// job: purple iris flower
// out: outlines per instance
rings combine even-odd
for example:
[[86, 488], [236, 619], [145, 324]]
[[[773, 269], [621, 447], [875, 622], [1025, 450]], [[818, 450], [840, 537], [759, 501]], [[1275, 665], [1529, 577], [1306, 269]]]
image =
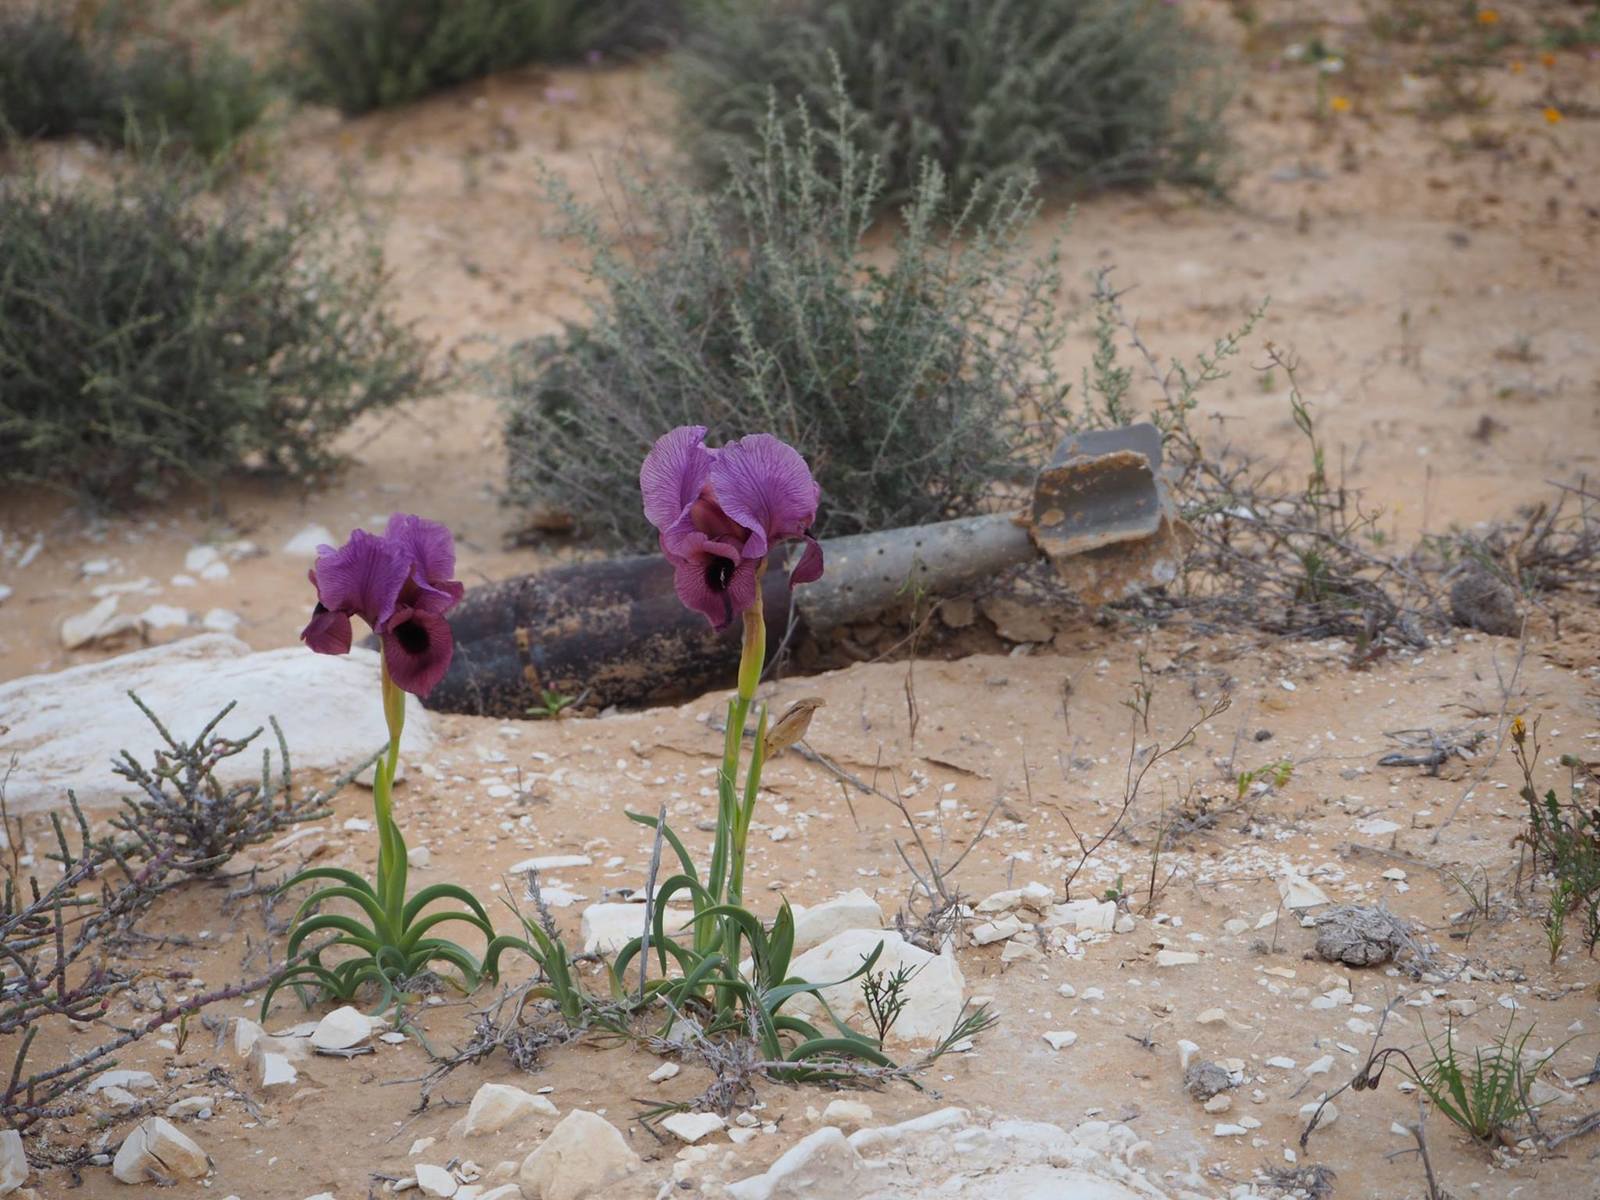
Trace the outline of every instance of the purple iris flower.
[[453, 653], [453, 636], [444, 615], [464, 596], [464, 585], [450, 577], [455, 572], [453, 537], [445, 525], [398, 512], [392, 516], [382, 537], [357, 529], [343, 547], [321, 546], [309, 577], [319, 596], [311, 619], [300, 637], [317, 653], [344, 654], [352, 647], [351, 617], [361, 617], [381, 638], [385, 664], [395, 685], [423, 697], [444, 677]]
[[662, 551], [675, 567], [675, 590], [686, 606], [705, 615], [719, 631], [757, 602], [760, 568], [774, 548], [784, 541], [801, 540], [805, 546], [790, 578], [792, 585], [814, 581], [823, 573], [822, 550], [811, 533], [821, 491], [800, 453], [770, 434], [751, 434], [714, 450], [704, 446], [705, 426], [682, 426], [660, 437], [646, 458], [639, 473], [645, 514], [658, 531]]

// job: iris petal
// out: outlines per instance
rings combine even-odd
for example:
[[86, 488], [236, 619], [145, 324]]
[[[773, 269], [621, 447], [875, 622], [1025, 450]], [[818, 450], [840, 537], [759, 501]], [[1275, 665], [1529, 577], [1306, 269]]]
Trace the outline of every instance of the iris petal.
[[724, 513], [751, 532], [743, 552], [748, 557], [763, 558], [778, 541], [805, 536], [815, 520], [821, 491], [800, 453], [770, 434], [753, 434], [720, 448], [711, 464], [709, 477], [718, 503]]
[[700, 495], [714, 456], [703, 444], [707, 429], [703, 426], [681, 426], [670, 431], [656, 441], [641, 466], [640, 481], [645, 516], [659, 531], [668, 532], [684, 518], [689, 507]]
[[441, 614], [418, 608], [398, 608], [381, 632], [384, 662], [394, 683], [403, 690], [419, 696], [426, 696], [444, 677], [453, 656], [453, 637], [448, 622]]
[[358, 615], [376, 629], [389, 620], [412, 568], [408, 556], [388, 540], [358, 529], [353, 531], [348, 542], [338, 549], [327, 546], [320, 547], [311, 575], [320, 603], [329, 610], [352, 616]]

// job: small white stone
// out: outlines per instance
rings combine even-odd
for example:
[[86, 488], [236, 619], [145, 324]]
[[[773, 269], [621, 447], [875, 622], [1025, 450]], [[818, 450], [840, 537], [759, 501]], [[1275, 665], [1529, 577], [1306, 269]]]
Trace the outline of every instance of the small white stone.
[[1338, 1107], [1332, 1101], [1323, 1106], [1321, 1101], [1313, 1101], [1302, 1105], [1299, 1110], [1300, 1118], [1308, 1120], [1316, 1112], [1318, 1108], [1322, 1106], [1322, 1114], [1318, 1122], [1318, 1129], [1327, 1128], [1336, 1122], [1340, 1113]]
[[148, 629], [155, 630], [184, 627], [190, 622], [190, 615], [187, 609], [173, 605], [158, 604], [147, 607], [139, 616], [140, 622]]
[[460, 1186], [459, 1182], [451, 1172], [439, 1166], [427, 1164], [416, 1164], [413, 1169], [419, 1190], [425, 1195], [434, 1197], [447, 1198], [455, 1196]]
[[334, 1010], [319, 1021], [311, 1036], [312, 1047], [322, 1050], [344, 1050], [353, 1048], [369, 1041], [375, 1030], [372, 1020], [355, 1008], [347, 1005]]
[[1266, 1059], [1264, 1065], [1273, 1068], [1287, 1070], [1293, 1069], [1297, 1065], [1296, 1060], [1285, 1056], [1276, 1056]]
[[1166, 968], [1197, 964], [1200, 960], [1200, 956], [1196, 952], [1179, 951], [1165, 949], [1158, 951], [1156, 957], [1156, 966]]
[[1009, 963], [1019, 961], [1042, 961], [1044, 956], [1037, 946], [1018, 939], [1007, 940], [1003, 948], [1001, 958], [1003, 963]]
[[208, 565], [199, 573], [201, 578], [208, 581], [219, 581], [228, 577], [231, 572], [227, 563], [223, 561], [216, 561]]
[[336, 545], [335, 537], [327, 528], [319, 524], [305, 526], [282, 546], [283, 553], [304, 558], [315, 558], [321, 545]]
[[495, 1083], [483, 1083], [475, 1094], [461, 1128], [461, 1134], [468, 1137], [501, 1132], [511, 1125], [534, 1115], [558, 1116], [559, 1112], [553, 1103], [543, 1096], [530, 1093], [514, 1086]]
[[102, 1088], [99, 1093], [102, 1101], [108, 1108], [117, 1111], [124, 1111], [137, 1107], [140, 1101], [133, 1093], [121, 1087], [114, 1085], [110, 1085]]
[[260, 1025], [250, 1019], [240, 1017], [233, 1020], [233, 1049], [236, 1056], [242, 1059], [248, 1058], [258, 1041], [267, 1036]]
[[1182, 1039], [1177, 1044], [1181, 1068], [1186, 1070], [1194, 1055], [1198, 1053], [1200, 1049], [1199, 1045], [1190, 1040]]
[[414, 1158], [425, 1152], [436, 1143], [437, 1139], [430, 1136], [415, 1139], [410, 1148], [408, 1156]]
[[1078, 1035], [1075, 1031], [1061, 1030], [1057, 1031], [1047, 1031], [1042, 1035], [1044, 1040], [1050, 1045], [1053, 1050], [1058, 1051], [1070, 1047], [1075, 1044], [1078, 1039]]
[[661, 1127], [685, 1143], [691, 1145], [711, 1134], [721, 1130], [725, 1127], [725, 1121], [718, 1114], [681, 1112], [661, 1120]]
[[219, 552], [213, 547], [209, 545], [199, 545], [190, 549], [185, 556], [184, 565], [185, 571], [192, 574], [201, 574], [210, 566], [220, 561]]
[[1396, 868], [1390, 868], [1382, 872], [1382, 877], [1386, 880], [1399, 882], [1407, 879], [1407, 874], [1403, 869], [1395, 867]]
[[1119, 934], [1131, 934], [1137, 929], [1137, 920], [1131, 913], [1120, 913], [1117, 917], [1113, 927], [1115, 932]]
[[873, 1114], [872, 1109], [866, 1104], [859, 1101], [843, 1099], [837, 1099], [829, 1102], [821, 1115], [821, 1123], [847, 1130], [854, 1130], [864, 1127], [872, 1120]]
[[210, 1118], [213, 1113], [213, 1101], [209, 1096], [202, 1096], [187, 1097], [170, 1104], [166, 1110], [166, 1115], [173, 1118], [194, 1117], [204, 1120]]
[[668, 1061], [660, 1065], [647, 1076], [649, 1081], [659, 1083], [672, 1079], [679, 1074], [681, 1069], [678, 1063]]
[[199, 1179], [207, 1175], [211, 1168], [210, 1160], [201, 1147], [164, 1118], [151, 1116], [139, 1124], [125, 1138], [112, 1163], [112, 1173], [119, 1181], [130, 1184]]
[[157, 1081], [151, 1072], [140, 1070], [117, 1069], [103, 1072], [93, 1078], [85, 1089], [90, 1095], [109, 1087], [118, 1087], [130, 1090], [152, 1089], [157, 1086]]
[[588, 866], [592, 865], [592, 857], [583, 854], [537, 856], [524, 860], [508, 868], [510, 874], [518, 874], [531, 870], [544, 872]]
[[0, 1197], [22, 1188], [30, 1176], [30, 1169], [21, 1135], [17, 1130], [0, 1130]]
[[1330, 899], [1320, 887], [1292, 871], [1287, 871], [1278, 879], [1278, 888], [1285, 907], [1294, 910], [1322, 906], [1331, 903]]
[[970, 935], [974, 944], [981, 946], [1008, 939], [1022, 931], [1024, 925], [1016, 916], [1008, 915], [996, 920], [982, 923], [972, 929]]
[[407, 862], [413, 868], [424, 869], [428, 867], [431, 861], [431, 851], [428, 847], [421, 845], [408, 848], [407, 855]]
[[1219, 1138], [1245, 1136], [1248, 1131], [1243, 1125], [1219, 1123], [1214, 1126], [1214, 1136]]
[[1330, 1072], [1335, 1063], [1335, 1058], [1331, 1055], [1324, 1055], [1305, 1067], [1305, 1073], [1308, 1077], [1323, 1074]]
[[1212, 1114], [1219, 1114], [1229, 1111], [1232, 1106], [1232, 1098], [1225, 1093], [1217, 1093], [1208, 1099], [1203, 1106], [1205, 1111]]
[[264, 1089], [295, 1084], [298, 1079], [298, 1071], [283, 1052], [266, 1049], [267, 1038], [257, 1043], [250, 1057], [251, 1067], [258, 1086]]
[[218, 607], [208, 610], [201, 619], [202, 626], [209, 631], [226, 634], [234, 632], [242, 622], [242, 617], [228, 609]]

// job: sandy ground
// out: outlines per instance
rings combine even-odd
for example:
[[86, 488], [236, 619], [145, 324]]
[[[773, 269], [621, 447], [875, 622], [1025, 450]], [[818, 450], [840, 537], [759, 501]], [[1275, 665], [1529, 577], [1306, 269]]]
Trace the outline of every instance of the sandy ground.
[[[1120, 798], [1130, 734], [1126, 700], [1143, 652], [1156, 669], [1156, 716], [1136, 744], [1168, 743], [1218, 694], [1232, 702], [1145, 786], [1130, 841], [1110, 841], [1074, 884], [1074, 898], [1128, 880], [1136, 931], [1083, 940], [1076, 953], [1002, 965], [998, 946], [960, 952], [970, 990], [991, 996], [1002, 1022], [970, 1052], [947, 1057], [922, 1081], [864, 1097], [885, 1121], [953, 1103], [1067, 1124], [1092, 1114], [1125, 1119], [1157, 1145], [1150, 1173], [1222, 1192], [1295, 1153], [1339, 1172], [1334, 1196], [1421, 1196], [1421, 1169], [1391, 1125], [1417, 1111], [1391, 1073], [1376, 1093], [1340, 1096], [1341, 1118], [1299, 1149], [1299, 1106], [1354, 1073], [1386, 1004], [1403, 997], [1388, 1026], [1405, 1045], [1444, 1025], [1449, 1000], [1477, 1004], [1457, 1025], [1474, 1042], [1534, 1021], [1533, 1046], [1555, 1049], [1552, 1082], [1583, 1076], [1600, 1049], [1595, 962], [1574, 945], [1549, 966], [1541, 928], [1528, 918], [1452, 924], [1468, 905], [1451, 872], [1507, 883], [1517, 861], [1518, 781], [1508, 755], [1424, 772], [1374, 767], [1396, 729], [1501, 729], [1505, 713], [1539, 717], [1547, 755], [1600, 759], [1600, 620], [1592, 608], [1559, 599], [1561, 639], [1541, 620], [1521, 660], [1516, 642], [1468, 634], [1352, 671], [1349, 645], [1192, 636], [1180, 627], [1134, 639], [1088, 622], [1033, 653], [916, 666], [917, 737], [907, 730], [904, 662], [779, 683], [776, 697], [824, 696], [810, 742], [857, 774], [891, 771], [929, 835], [962, 847], [995, 800], [1004, 808], [956, 880], [971, 897], [1037, 879], [1061, 891], [1075, 827], [1098, 832]], [[1301, 383], [1338, 462], [1398, 536], [1507, 516], [1600, 462], [1600, 322], [1594, 311], [1597, 64], [1582, 53], [1503, 55], [1478, 76], [1490, 99], [1481, 111], [1431, 115], [1432, 83], [1408, 76], [1402, 50], [1366, 40], [1352, 13], [1253, 33], [1238, 106], [1239, 179], [1229, 205], [1120, 194], [1049, 209], [1034, 232], [1040, 246], [1063, 239], [1069, 300], [1084, 303], [1088, 272], [1113, 263], [1147, 339], [1163, 354], [1192, 355], [1270, 296], [1248, 363], [1205, 399], [1218, 433], [1274, 459], [1296, 448], [1283, 380], [1253, 373], [1268, 339], [1301, 356]], [[238, 635], [259, 649], [293, 644], [311, 597], [285, 541], [313, 521], [339, 535], [403, 507], [450, 523], [469, 587], [572, 551], [509, 549], [495, 399], [464, 389], [351, 432], [349, 469], [319, 491], [246, 480], [138, 512], [91, 516], [53, 497], [9, 494], [0, 503], [0, 679], [56, 669], [112, 651], [61, 649], [58, 622], [92, 605], [92, 588], [149, 577], [149, 602], [237, 613]], [[397, 304], [461, 362], [584, 314], [584, 278], [540, 191], [545, 169], [594, 198], [604, 165], [623, 150], [660, 151], [661, 86], [647, 70], [521, 72], [370, 119], [299, 116], [276, 135], [283, 174], [330, 187], [341, 181], [383, 208]], [[678, 709], [538, 725], [439, 717], [446, 744], [400, 791], [407, 833], [434, 856], [425, 877], [497, 891], [505, 868], [531, 854], [588, 853], [596, 863], [549, 879], [591, 900], [639, 882], [650, 844], [622, 812], [668, 802], [681, 829], [706, 815], [717, 696]], [[236, 1093], [190, 1130], [218, 1163], [212, 1193], [261, 1200], [366, 1196], [380, 1174], [405, 1176], [413, 1138], [440, 1136], [484, 1079], [551, 1087], [557, 1106], [603, 1109], [648, 1160], [637, 1194], [654, 1195], [675, 1154], [632, 1120], [644, 1100], [692, 1098], [708, 1081], [695, 1067], [664, 1086], [645, 1082], [657, 1060], [639, 1049], [582, 1044], [549, 1052], [531, 1079], [500, 1058], [455, 1072], [414, 1112], [427, 1059], [415, 1041], [316, 1069], [293, 1099], [252, 1097], [243, 1071], [202, 1036], [177, 1053], [148, 1041], [121, 1058], [167, 1079], [175, 1095]], [[770, 768], [752, 870], [762, 887], [807, 904], [860, 885], [895, 910], [911, 882], [893, 847], [908, 831], [888, 805], [791, 756]], [[1314, 936], [1279, 909], [1275, 878], [1288, 865], [1312, 875], [1332, 897], [1385, 903], [1421, 927], [1438, 960], [1421, 982], [1393, 969], [1345, 970], [1305, 958]], [[1459, 1197], [1595, 1196], [1592, 1136], [1544, 1159], [1482, 1151], [1435, 1117], [1428, 1126], [1440, 1181]], [[159, 911], [153, 930], [209, 938], [173, 952], [212, 985], [230, 976], [261, 927], [258, 914], [199, 888]], [[769, 1086], [760, 1095], [780, 1132], [715, 1150], [675, 1194], [696, 1195], [764, 1166], [793, 1141], [827, 1094]], [[1207, 1114], [1181, 1091], [1177, 1041], [1250, 1064], [1229, 1116]], [[1198, 796], [1223, 814], [1167, 856], [1153, 905], [1144, 894], [1154, 825]], [[351, 790], [318, 840], [318, 860], [371, 869], [371, 839], [341, 828], [370, 802]], [[172, 584], [194, 546], [242, 539], [266, 552], [230, 560], [226, 578]], [[1346, 72], [1322, 78], [1283, 52], [1313, 32], [1348, 49]], [[426, 1010], [429, 1040], [460, 1045], [481, 997]], [[1282, 787], [1239, 798], [1237, 774], [1282, 759], [1295, 765]], [[536, 1131], [469, 1149], [484, 1166], [525, 1155]], [[92, 1168], [77, 1193], [57, 1174], [40, 1194], [112, 1195], [120, 1187]], [[1600, 1108], [1592, 1087], [1546, 1109], [1550, 1121]], [[1312, 1009], [1333, 975], [1354, 994], [1352, 1005]], [[1198, 964], [1158, 969], [1159, 945], [1199, 952]], [[1214, 1124], [1248, 1115], [1262, 1122], [1243, 1137], [1214, 1137]], [[1078, 1044], [1052, 1052], [1042, 1033], [1074, 1029]], [[1087, 357], [1080, 337], [1063, 354], [1073, 378]], [[1308, 1081], [1302, 1068], [1327, 1053], [1332, 1073]], [[1230, 1024], [1198, 1026], [1197, 1013], [1215, 1006]], [[574, 933], [581, 902], [558, 915]], [[94, 1136], [75, 1126], [60, 1149]], [[283, 1003], [271, 1025], [300, 1019]]]

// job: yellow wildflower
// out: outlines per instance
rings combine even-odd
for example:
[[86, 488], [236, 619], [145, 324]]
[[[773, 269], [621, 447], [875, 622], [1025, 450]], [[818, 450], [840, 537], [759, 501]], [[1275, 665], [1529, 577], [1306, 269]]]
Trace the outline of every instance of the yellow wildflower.
[[1477, 11], [1476, 18], [1479, 24], [1487, 26], [1493, 25], [1498, 23], [1500, 18], [1498, 11], [1492, 8], [1485, 8]]
[[1342, 95], [1335, 95], [1329, 100], [1330, 108], [1337, 113], [1345, 113], [1351, 110], [1352, 104], [1349, 98]]
[[1563, 115], [1559, 109], [1553, 106], [1546, 106], [1543, 110], [1543, 115], [1546, 122], [1552, 125], [1558, 124], [1564, 119]]
[[1540, 61], [1543, 66], [1547, 68], [1551, 68], [1555, 66], [1557, 59], [1555, 54], [1550, 52], [1543, 52], [1540, 57]]
[[1524, 740], [1526, 736], [1526, 727], [1523, 717], [1519, 716], [1513, 719], [1510, 730], [1513, 740], [1520, 745]]
[[1524, 63], [1519, 60], [1513, 60], [1509, 65], [1510, 71], [1514, 74], [1519, 74], [1523, 72], [1524, 68]]

